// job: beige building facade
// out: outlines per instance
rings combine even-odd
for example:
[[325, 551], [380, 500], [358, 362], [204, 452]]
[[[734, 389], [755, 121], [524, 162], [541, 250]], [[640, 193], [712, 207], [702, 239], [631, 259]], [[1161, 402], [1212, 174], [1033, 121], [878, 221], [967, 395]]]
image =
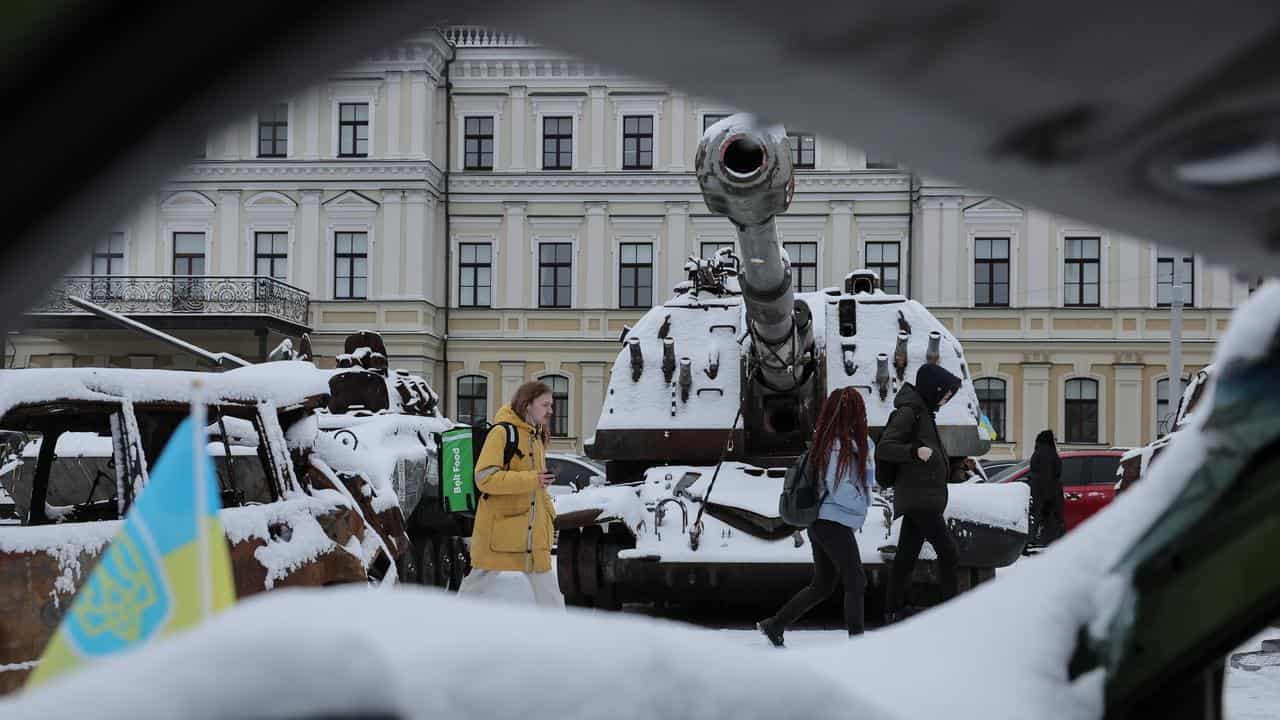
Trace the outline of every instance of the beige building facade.
[[[684, 261], [735, 241], [731, 225], [706, 211], [693, 174], [693, 154], [704, 127], [739, 108], [568, 57], [513, 35], [468, 26], [422, 33], [293, 97], [280, 100], [210, 136], [203, 152], [100, 241], [92, 254], [27, 315], [27, 325], [6, 348], [6, 364], [20, 366], [195, 367], [195, 359], [75, 311], [64, 296], [81, 294], [207, 347], [257, 359], [282, 339], [310, 332], [320, 363], [332, 364], [349, 332], [376, 328], [387, 342], [391, 365], [422, 374], [445, 399], [450, 416], [466, 421], [489, 416], [527, 379], [544, 378], [557, 393], [556, 446], [575, 451], [593, 434], [621, 331], [685, 279]], [[797, 172], [796, 200], [777, 224], [802, 291], [834, 286], [853, 268], [873, 267], [885, 283], [926, 304], [961, 340], [988, 412], [1002, 437], [992, 455], [1025, 456], [1035, 432], [1050, 427], [1070, 446], [1139, 445], [1153, 438], [1166, 411], [1171, 273], [1187, 281], [1184, 356], [1188, 373], [1205, 363], [1249, 285], [1197, 258], [911, 172], [863, 150], [789, 126]]]

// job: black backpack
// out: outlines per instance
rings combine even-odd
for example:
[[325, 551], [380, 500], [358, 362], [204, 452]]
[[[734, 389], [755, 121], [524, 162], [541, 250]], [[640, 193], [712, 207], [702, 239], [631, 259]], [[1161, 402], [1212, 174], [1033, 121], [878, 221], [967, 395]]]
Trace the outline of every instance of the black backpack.
[[[518, 431], [515, 425], [509, 422], [488, 423], [488, 422], [472, 425], [473, 449], [473, 461], [478, 460], [484, 444], [491, 431], [495, 428], [501, 427], [505, 430], [506, 438], [503, 455], [503, 468], [507, 467], [514, 457], [523, 457], [524, 453], [519, 448], [519, 438]], [[476, 493], [479, 497], [487, 497], [486, 493], [480, 492], [477, 486]]]
[[816, 475], [815, 470], [809, 458], [809, 451], [805, 450], [786, 473], [779, 501], [779, 514], [783, 521], [794, 527], [806, 528], [812, 525], [818, 518], [820, 508], [827, 494], [822, 482]]

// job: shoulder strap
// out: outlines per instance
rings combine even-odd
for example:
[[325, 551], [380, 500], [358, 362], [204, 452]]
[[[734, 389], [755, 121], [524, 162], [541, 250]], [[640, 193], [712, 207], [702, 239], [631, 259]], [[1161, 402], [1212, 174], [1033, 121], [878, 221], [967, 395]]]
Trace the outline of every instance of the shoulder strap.
[[519, 438], [518, 431], [515, 425], [509, 422], [495, 423], [495, 427], [501, 427], [505, 430], [506, 436], [506, 440], [504, 448], [503, 462], [504, 466], [508, 465], [514, 457], [523, 457], [524, 453], [519, 448]]

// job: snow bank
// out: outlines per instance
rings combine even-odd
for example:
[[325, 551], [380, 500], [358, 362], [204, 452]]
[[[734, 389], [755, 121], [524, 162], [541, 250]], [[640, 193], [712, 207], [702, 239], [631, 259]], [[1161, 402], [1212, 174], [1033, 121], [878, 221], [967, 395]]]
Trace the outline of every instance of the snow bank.
[[[345, 416], [326, 416], [320, 426], [327, 429], [315, 437], [315, 451], [334, 470], [349, 474], [363, 474], [373, 486], [376, 494], [372, 504], [375, 512], [383, 512], [399, 503], [407, 518], [412, 513], [423, 491], [422, 487], [397, 487], [397, 481], [429, 479], [430, 466], [437, 453], [435, 434], [444, 432], [455, 426], [452, 421], [442, 418], [387, 414], [340, 420]], [[413, 478], [397, 477], [397, 467], [406, 462], [422, 463], [428, 466], [421, 472], [403, 473]]]
[[553, 504], [558, 515], [585, 510], [597, 509], [601, 511], [599, 521], [619, 520], [635, 531], [644, 516], [643, 509], [639, 500], [639, 489], [634, 486], [622, 485], [620, 486], [590, 486], [569, 494], [553, 496]]
[[[731, 638], [659, 621], [583, 611], [561, 613], [455, 596], [431, 589], [402, 587], [382, 594], [363, 589], [283, 590], [252, 597], [193, 631], [96, 664], [92, 670], [61, 677], [40, 688], [0, 702], [0, 717], [55, 717], [82, 712], [104, 717], [165, 718], [281, 717], [386, 714], [402, 718], [521, 718], [527, 720], [694, 718], [774, 719], [789, 717], [876, 720], [900, 717], [856, 694], [859, 677], [838, 683], [814, 682], [813, 669], [796, 653], [744, 653]], [[210, 682], [209, 668], [218, 668], [218, 682]], [[164, 692], [156, 692], [156, 678], [164, 678]]]

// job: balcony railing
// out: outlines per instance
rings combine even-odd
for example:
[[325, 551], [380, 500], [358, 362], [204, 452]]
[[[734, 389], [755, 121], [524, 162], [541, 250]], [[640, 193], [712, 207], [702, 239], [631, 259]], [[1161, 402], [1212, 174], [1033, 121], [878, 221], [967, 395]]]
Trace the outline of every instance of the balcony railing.
[[177, 315], [256, 315], [274, 318], [302, 326], [307, 324], [309, 296], [307, 292], [270, 277], [260, 276], [77, 276], [64, 276], [29, 312], [47, 314], [79, 314], [83, 312], [67, 301], [68, 295], [83, 298], [121, 314]]
[[458, 47], [526, 47], [534, 45], [529, 40], [517, 34], [499, 31], [481, 26], [452, 26], [446, 28], [442, 31], [446, 39]]

